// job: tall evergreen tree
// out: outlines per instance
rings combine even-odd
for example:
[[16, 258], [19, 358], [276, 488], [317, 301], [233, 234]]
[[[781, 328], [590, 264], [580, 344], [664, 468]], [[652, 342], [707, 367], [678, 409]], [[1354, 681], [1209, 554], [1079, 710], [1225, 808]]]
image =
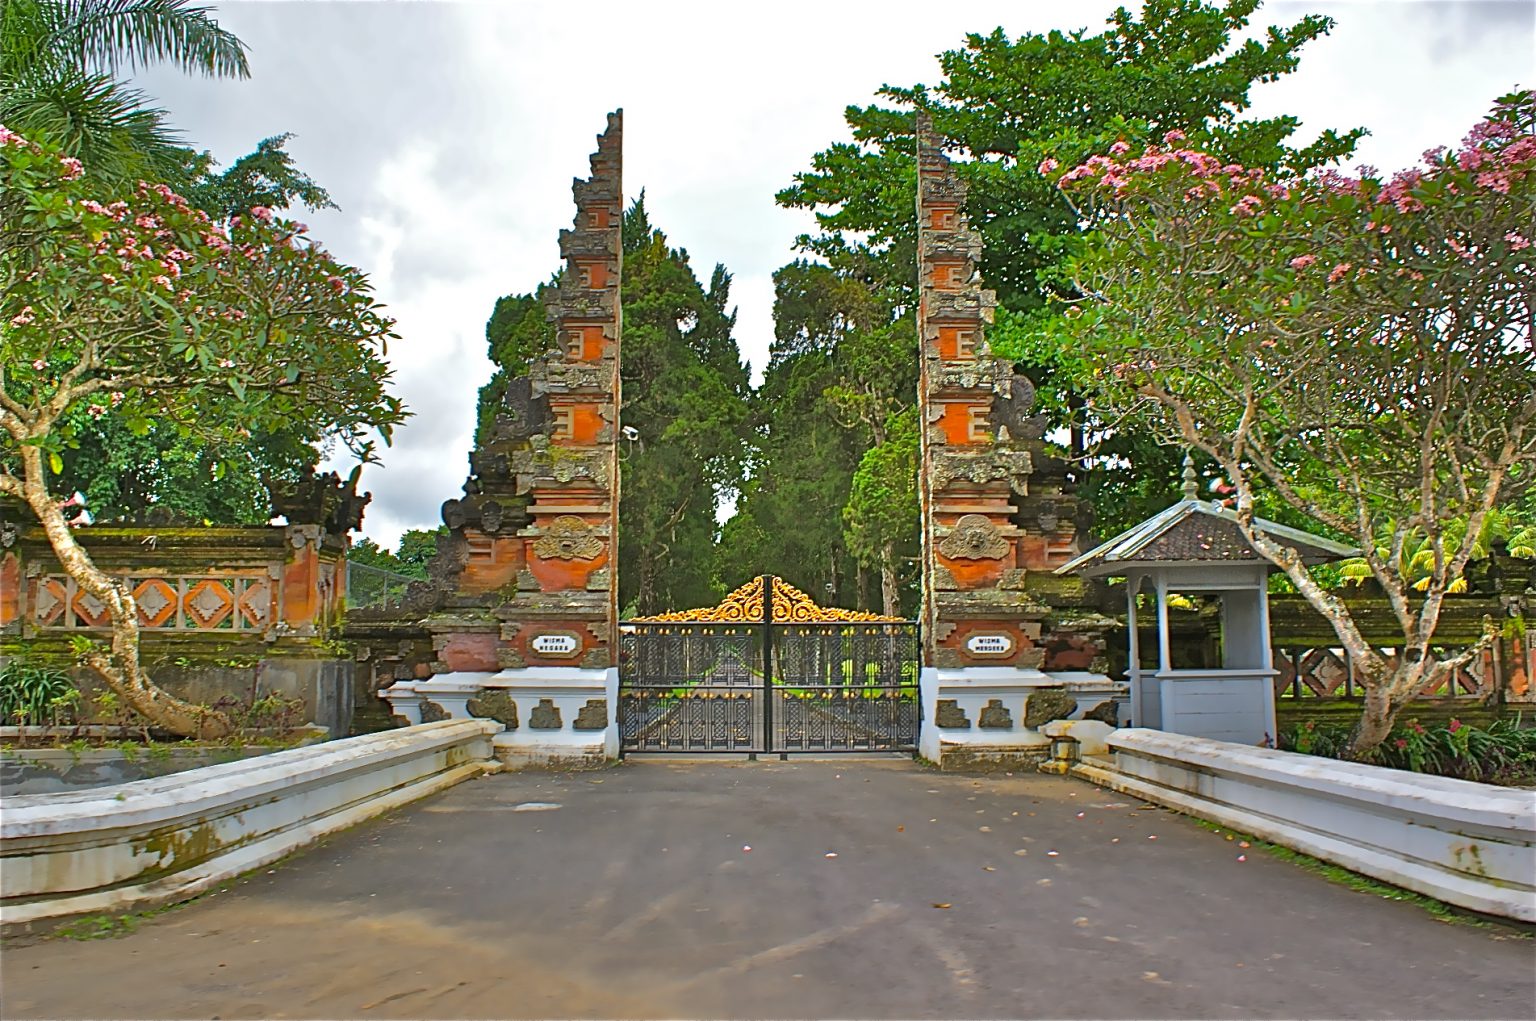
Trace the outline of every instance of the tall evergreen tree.
[[[754, 396], [757, 426], [752, 481], [738, 510], [739, 520], [728, 524], [723, 562], [744, 561], [760, 572], [775, 573], [804, 589], [895, 614], [915, 601], [913, 564], [916, 554], [915, 457], [908, 476], [876, 482], [867, 471], [862, 488], [852, 484], [863, 456], [891, 440], [890, 425], [913, 403], [918, 378], [914, 347], [900, 338], [914, 327], [887, 293], [821, 264], [796, 260], [775, 273], [775, 341], [763, 385]], [[891, 469], [897, 462], [892, 448], [870, 462]], [[904, 500], [889, 501], [899, 492], [910, 495], [913, 506], [903, 527]], [[872, 593], [871, 576], [880, 579]]]
[[714, 549], [718, 532], [717, 507], [740, 491], [743, 456], [742, 436], [746, 419], [749, 378], [733, 336], [735, 313], [729, 306], [730, 275], [717, 264], [707, 291], [694, 274], [685, 250], [669, 247], [666, 236], [649, 222], [642, 195], [625, 213], [623, 228], [624, 272], [621, 422], [639, 432], [636, 442], [621, 441], [620, 561], [619, 588], [620, 604], [642, 613], [711, 603], [724, 593], [716, 577]]

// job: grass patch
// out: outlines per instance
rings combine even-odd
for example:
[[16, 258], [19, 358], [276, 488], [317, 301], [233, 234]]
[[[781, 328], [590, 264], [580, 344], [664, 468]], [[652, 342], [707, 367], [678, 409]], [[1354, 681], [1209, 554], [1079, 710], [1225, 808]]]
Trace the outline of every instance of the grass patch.
[[[80, 941], [115, 938], [132, 934], [141, 923], [199, 898], [193, 898], [185, 901], [175, 901], [138, 911], [116, 914], [102, 914], [83, 916], [60, 925], [49, 934], [49, 938], [59, 938]], [[209, 894], [223, 890], [223, 885], [215, 890], [209, 890]]]
[[[1499, 923], [1477, 914], [1418, 893], [1383, 882], [1303, 853], [1206, 820], [1189, 817], [1199, 827], [1213, 833], [1249, 843], [1254, 850], [1262, 850], [1271, 856], [1302, 868], [1355, 891], [1391, 900], [1412, 904], [1442, 922], [1484, 929], [1493, 928]], [[1510, 924], [1509, 929], [1523, 938], [1532, 938], [1536, 933]]]

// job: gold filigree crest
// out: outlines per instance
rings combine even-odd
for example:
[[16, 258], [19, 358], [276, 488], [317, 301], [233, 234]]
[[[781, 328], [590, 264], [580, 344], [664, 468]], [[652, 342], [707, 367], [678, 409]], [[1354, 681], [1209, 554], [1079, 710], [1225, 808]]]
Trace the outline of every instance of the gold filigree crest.
[[[670, 612], [631, 619], [637, 623], [763, 623], [765, 581], [767, 576], [760, 576], [730, 593], [717, 606]], [[907, 623], [906, 619], [867, 612], [820, 606], [804, 592], [775, 577], [772, 584], [773, 623]]]

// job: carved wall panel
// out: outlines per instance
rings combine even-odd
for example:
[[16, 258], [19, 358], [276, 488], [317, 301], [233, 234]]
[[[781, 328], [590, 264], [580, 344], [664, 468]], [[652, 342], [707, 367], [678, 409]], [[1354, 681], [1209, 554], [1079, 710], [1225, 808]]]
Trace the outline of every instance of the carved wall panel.
[[[122, 578], [129, 583], [137, 606], [140, 627], [148, 630], [269, 632], [279, 620], [279, 587], [268, 571], [200, 575], [133, 575]], [[26, 600], [32, 627], [42, 630], [104, 630], [111, 626], [106, 606], [65, 574], [51, 574], [28, 579]]]

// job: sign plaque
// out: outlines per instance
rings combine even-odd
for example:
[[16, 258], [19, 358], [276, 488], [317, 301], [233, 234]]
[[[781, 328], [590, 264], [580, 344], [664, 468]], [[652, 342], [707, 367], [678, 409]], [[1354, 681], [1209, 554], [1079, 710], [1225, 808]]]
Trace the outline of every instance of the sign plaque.
[[580, 643], [575, 635], [568, 633], [545, 633], [533, 637], [530, 641], [529, 646], [533, 652], [540, 655], [565, 657], [573, 655], [578, 651]]
[[978, 656], [1005, 656], [1012, 651], [1014, 643], [1012, 638], [1008, 634], [990, 633], [969, 635], [965, 643], [966, 649], [972, 654]]

